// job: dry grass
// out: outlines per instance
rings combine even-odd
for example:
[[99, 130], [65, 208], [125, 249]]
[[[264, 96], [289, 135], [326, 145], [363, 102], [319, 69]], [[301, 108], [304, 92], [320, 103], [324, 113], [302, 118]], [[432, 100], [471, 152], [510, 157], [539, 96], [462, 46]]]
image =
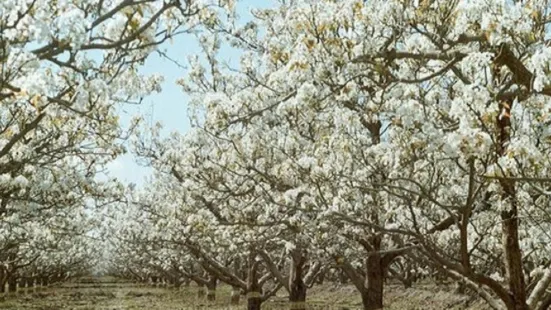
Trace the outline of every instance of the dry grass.
[[[197, 287], [188, 287], [177, 290], [168, 288], [152, 287], [128, 283], [83, 281], [88, 283], [67, 283], [63, 285], [36, 292], [19, 293], [6, 296], [0, 304], [0, 309], [35, 310], [134, 310], [138, 309], [159, 310], [174, 310], [193, 309], [216, 310], [245, 309], [244, 305], [229, 307], [230, 288], [222, 285], [217, 291], [217, 299], [214, 303], [196, 297]], [[461, 309], [478, 310], [486, 310], [483, 304], [477, 301], [469, 301], [468, 297], [452, 293], [449, 287], [438, 287], [434, 285], [419, 286], [411, 289], [404, 289], [399, 286], [391, 285], [386, 288], [385, 308], [392, 310], [432, 310], [457, 310]], [[330, 284], [312, 288], [309, 292], [308, 303], [309, 309], [326, 309], [345, 310], [361, 309], [361, 300], [355, 289], [350, 286], [335, 286]], [[276, 297], [264, 304], [263, 309], [270, 310], [287, 309], [285, 292], [281, 291]]]

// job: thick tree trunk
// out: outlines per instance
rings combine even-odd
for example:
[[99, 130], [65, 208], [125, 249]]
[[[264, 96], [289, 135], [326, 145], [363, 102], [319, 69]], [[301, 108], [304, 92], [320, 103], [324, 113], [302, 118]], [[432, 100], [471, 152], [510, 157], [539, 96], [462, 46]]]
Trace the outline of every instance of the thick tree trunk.
[[259, 310], [261, 309], [262, 299], [261, 293], [258, 291], [249, 291], [247, 294], [247, 310]]
[[290, 267], [289, 286], [289, 309], [296, 310], [306, 310], [306, 299], [307, 287], [303, 280], [304, 266], [306, 258], [300, 250], [298, 250], [293, 253]]
[[209, 279], [209, 283], [207, 285], [207, 300], [212, 301], [216, 300], [216, 294], [217, 278], [213, 276], [212, 275]]
[[376, 253], [371, 255], [367, 258], [366, 265], [366, 289], [361, 294], [363, 306], [363, 310], [368, 310], [383, 309], [383, 294], [384, 280], [385, 272], [382, 259], [380, 254]]

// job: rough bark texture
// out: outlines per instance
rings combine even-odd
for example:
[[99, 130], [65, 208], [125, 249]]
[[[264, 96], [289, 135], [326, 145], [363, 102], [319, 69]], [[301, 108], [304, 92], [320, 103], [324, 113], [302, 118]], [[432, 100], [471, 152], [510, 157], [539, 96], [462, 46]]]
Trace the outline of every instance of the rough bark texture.
[[[507, 308], [513, 310], [529, 310], [526, 301], [526, 289], [522, 261], [522, 255], [519, 242], [518, 227], [519, 227], [518, 210], [516, 199], [515, 183], [511, 180], [501, 180], [502, 194], [502, 199], [508, 207], [501, 212], [502, 228], [502, 244], [508, 285], [511, 297], [511, 302], [507, 304]], [[511, 121], [510, 116], [513, 100], [502, 104], [502, 110], [496, 121], [499, 129], [498, 136], [498, 157], [506, 155], [507, 146], [510, 140]], [[508, 49], [502, 49], [500, 57], [513, 57], [508, 53]], [[510, 60], [503, 59], [502, 61], [510, 64]], [[499, 64], [499, 58], [495, 61]]]
[[504, 256], [507, 275], [507, 281], [513, 302], [511, 305], [507, 305], [509, 310], [528, 310], [526, 302], [526, 292], [524, 279], [524, 275], [522, 267], [522, 254], [520, 248], [518, 236], [518, 221], [517, 217], [518, 211], [515, 203], [512, 203], [511, 210], [503, 211], [501, 214], [502, 222], [502, 232]]
[[300, 250], [293, 253], [290, 267], [289, 286], [289, 309], [300, 310], [306, 310], [306, 299], [307, 287], [303, 280], [304, 272], [304, 266], [306, 262], [306, 258]]
[[383, 309], [383, 290], [385, 271], [385, 267], [383, 263], [383, 259], [378, 252], [380, 249], [380, 238], [374, 238], [374, 246], [377, 250], [366, 259], [366, 290], [361, 293], [364, 310], [368, 310]]
[[262, 302], [262, 291], [260, 286], [258, 282], [258, 262], [254, 260], [257, 256], [251, 253], [249, 256], [248, 264], [247, 287], [247, 310], [260, 310]]

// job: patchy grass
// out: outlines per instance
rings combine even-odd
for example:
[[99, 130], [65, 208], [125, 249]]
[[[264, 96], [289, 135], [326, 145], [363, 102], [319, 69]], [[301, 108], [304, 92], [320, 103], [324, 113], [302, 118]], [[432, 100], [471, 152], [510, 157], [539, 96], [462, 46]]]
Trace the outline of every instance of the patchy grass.
[[[4, 296], [0, 299], [0, 309], [29, 310], [132, 310], [140, 309], [157, 310], [180, 310], [189, 309], [230, 310], [245, 309], [244, 298], [240, 306], [229, 307], [229, 303], [231, 291], [228, 286], [220, 286], [217, 291], [217, 300], [212, 302], [197, 298], [197, 288], [192, 286], [182, 288], [178, 290], [169, 288], [153, 287], [117, 281], [105, 281], [89, 280], [76, 281], [38, 291], [32, 291]], [[394, 285], [390, 285], [385, 288], [385, 309], [394, 310], [457, 310], [461, 309], [478, 310], [487, 310], [483, 303], [470, 297], [454, 294], [449, 286], [424, 285], [409, 289]], [[361, 299], [356, 290], [350, 286], [338, 286], [329, 284], [311, 288], [308, 293], [308, 307], [312, 310], [322, 309], [349, 310], [361, 309]], [[287, 309], [285, 291], [281, 290], [279, 294], [265, 303], [262, 309], [269, 310], [276, 310]]]

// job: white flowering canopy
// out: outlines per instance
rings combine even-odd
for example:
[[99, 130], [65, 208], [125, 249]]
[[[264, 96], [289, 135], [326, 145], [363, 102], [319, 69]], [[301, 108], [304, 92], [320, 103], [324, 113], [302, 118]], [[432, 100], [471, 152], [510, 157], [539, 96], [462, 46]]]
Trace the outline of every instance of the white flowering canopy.
[[[549, 9], [548, 1], [410, 1], [306, 0], [281, 2], [274, 8], [254, 11], [255, 20], [240, 28], [231, 21], [214, 23], [200, 41], [207, 64], [198, 57], [191, 57], [189, 75], [178, 82], [192, 97], [196, 128], [184, 136], [176, 134], [164, 140], [155, 135], [139, 141], [137, 150], [159, 174], [154, 179], [178, 201], [153, 200], [165, 211], [174, 208], [185, 213], [186, 230], [180, 238], [198, 238], [208, 250], [231, 241], [237, 247], [252, 244], [272, 252], [274, 246], [292, 251], [298, 247], [330, 258], [357, 257], [354, 241], [383, 253], [412, 245], [414, 257], [440, 267], [478, 293], [494, 308], [533, 309], [546, 306], [544, 289], [550, 284], [549, 258], [549, 166], [551, 106], [550, 52], [548, 31]], [[220, 47], [225, 40], [244, 53], [237, 68], [228, 68], [219, 60]]]

